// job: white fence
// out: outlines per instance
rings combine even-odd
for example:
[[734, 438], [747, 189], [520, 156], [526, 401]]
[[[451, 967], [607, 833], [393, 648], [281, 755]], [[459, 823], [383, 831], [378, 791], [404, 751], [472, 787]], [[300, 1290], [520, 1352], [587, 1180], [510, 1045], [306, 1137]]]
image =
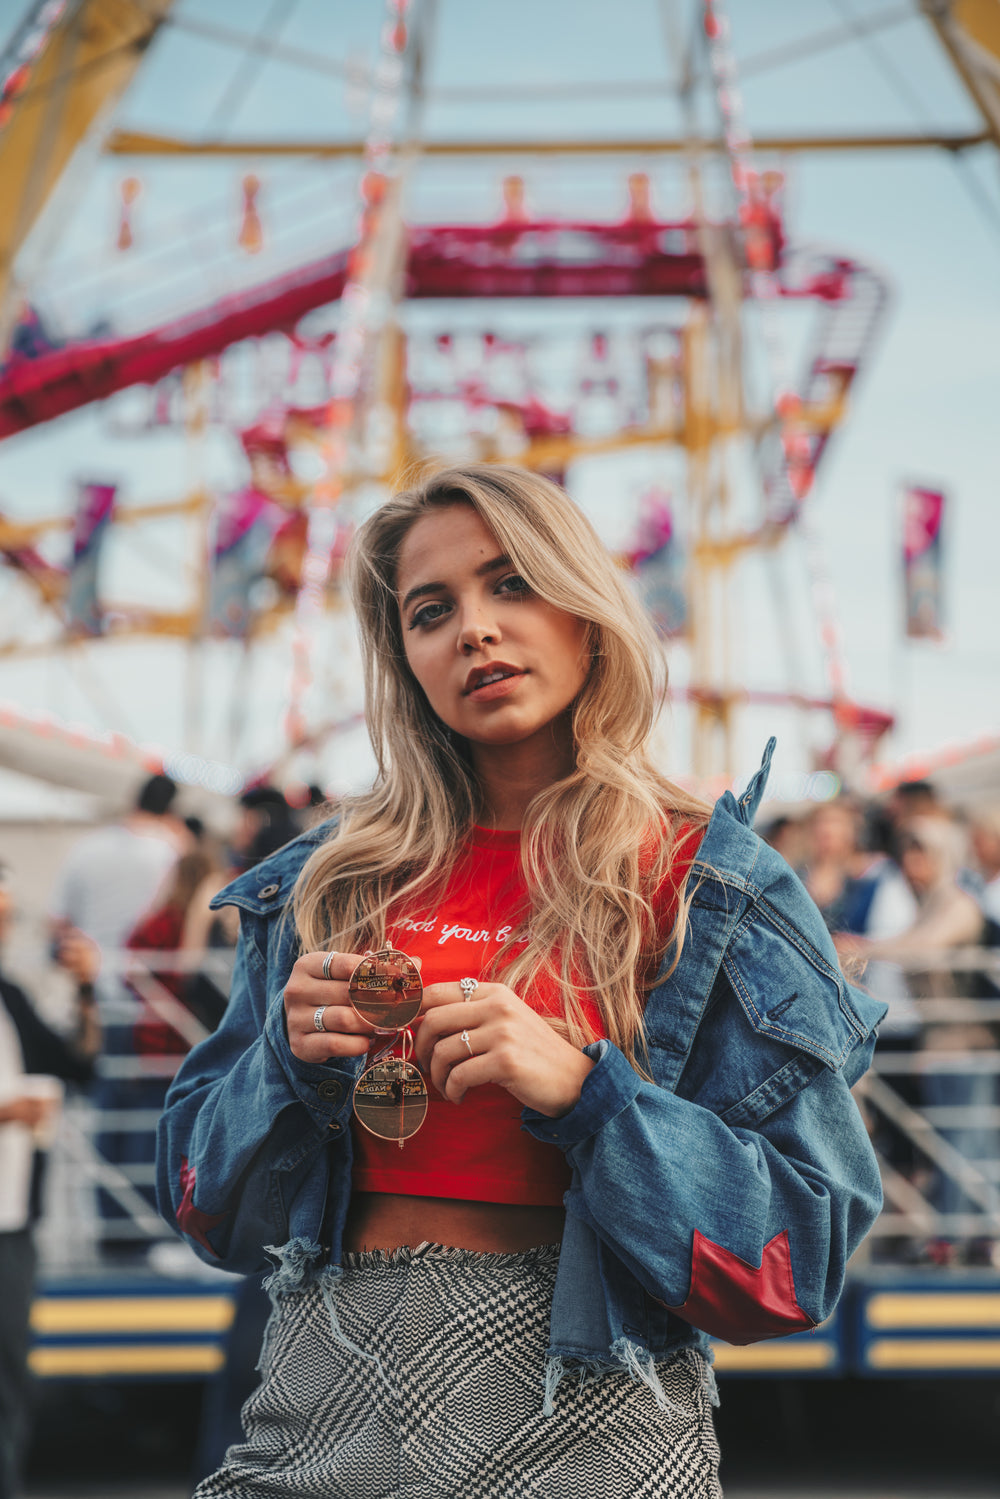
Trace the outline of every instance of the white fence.
[[[883, 1174], [885, 1205], [868, 1251], [885, 1257], [892, 1243], [936, 1239], [1000, 1239], [1000, 953], [976, 949], [913, 958], [900, 965], [911, 987], [931, 996], [906, 1001], [915, 1028], [902, 1044], [888, 1032], [879, 1039], [872, 1068], [856, 1091], [869, 1122]], [[98, 1061], [96, 1081], [88, 1095], [72, 1098], [63, 1112], [50, 1164], [46, 1211], [40, 1234], [43, 1261], [51, 1271], [98, 1264], [119, 1248], [141, 1258], [152, 1245], [173, 1238], [153, 1207], [154, 1134], [167, 1085], [183, 1058], [183, 1049], [139, 1056], [128, 1044], [109, 1047]], [[102, 1004], [110, 1035], [127, 1038], [136, 1021], [153, 1017], [165, 1022], [190, 1047], [209, 1032], [156, 975], [202, 972], [226, 993], [232, 969], [231, 952], [171, 953], [122, 953], [104, 970], [127, 977], [132, 993], [120, 983]], [[957, 976], [997, 995], [983, 998], [933, 991], [955, 989]]]

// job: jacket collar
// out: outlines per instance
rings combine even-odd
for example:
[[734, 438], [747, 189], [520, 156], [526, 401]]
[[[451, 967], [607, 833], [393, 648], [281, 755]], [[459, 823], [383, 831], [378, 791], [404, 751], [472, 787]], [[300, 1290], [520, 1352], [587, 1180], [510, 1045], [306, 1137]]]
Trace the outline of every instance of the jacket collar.
[[[851, 1050], [868, 1035], [885, 1013], [883, 1004], [845, 982], [835, 950], [820, 913], [785, 860], [753, 832], [751, 824], [762, 797], [776, 740], [769, 739], [761, 765], [738, 800], [728, 791], [718, 801], [694, 861], [690, 932], [676, 969], [651, 994], [646, 1013], [650, 1040], [664, 1052], [656, 1080], [670, 1088], [677, 1086], [704, 1010], [724, 964], [752, 1030], [811, 1055], [832, 1069], [843, 1065]], [[781, 949], [783, 965], [794, 965], [797, 1007], [786, 1012], [769, 959], [776, 947]]]
[[321, 822], [233, 880], [215, 895], [210, 903], [212, 910], [231, 905], [259, 916], [266, 916], [280, 912], [287, 904], [300, 871], [315, 849], [328, 838], [336, 827], [338, 819], [334, 816]]

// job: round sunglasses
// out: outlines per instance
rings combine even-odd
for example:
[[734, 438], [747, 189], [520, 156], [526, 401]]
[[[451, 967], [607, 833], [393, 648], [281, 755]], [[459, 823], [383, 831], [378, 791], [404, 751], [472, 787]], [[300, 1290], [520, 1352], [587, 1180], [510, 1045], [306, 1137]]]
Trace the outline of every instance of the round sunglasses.
[[[349, 980], [349, 999], [356, 1013], [380, 1036], [390, 1038], [355, 1083], [352, 1108], [361, 1126], [380, 1139], [395, 1140], [401, 1148], [423, 1125], [428, 1109], [428, 1093], [420, 1069], [409, 1060], [413, 1050], [413, 1037], [409, 1026], [419, 1013], [424, 995], [419, 971], [412, 959], [389, 943], [377, 951], [367, 951]], [[393, 1055], [397, 1042], [401, 1047], [401, 1055]]]

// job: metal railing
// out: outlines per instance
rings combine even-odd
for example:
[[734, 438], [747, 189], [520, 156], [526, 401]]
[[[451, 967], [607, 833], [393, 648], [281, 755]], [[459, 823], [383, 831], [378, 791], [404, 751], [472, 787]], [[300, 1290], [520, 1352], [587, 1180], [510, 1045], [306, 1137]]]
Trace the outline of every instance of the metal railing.
[[[883, 1176], [885, 1204], [866, 1251], [882, 1259], [905, 1256], [909, 1247], [926, 1240], [1000, 1240], [1000, 951], [968, 949], [909, 958], [897, 966], [916, 988], [955, 987], [955, 975], [985, 977], [998, 997], [936, 995], [906, 1000], [914, 1031], [903, 1046], [887, 1031], [878, 1041], [871, 1069], [855, 1091], [868, 1120]], [[115, 976], [113, 993], [106, 978], [102, 1010], [111, 1027], [120, 1033], [151, 1016], [168, 1024], [179, 1038], [176, 1052], [137, 1055], [126, 1048], [106, 1051], [98, 1060], [96, 1081], [89, 1094], [72, 1097], [63, 1111], [52, 1152], [45, 1215], [40, 1234], [43, 1264], [51, 1270], [100, 1265], [119, 1245], [140, 1257], [156, 1243], [175, 1240], [153, 1207], [154, 1134], [167, 1086], [188, 1049], [209, 1031], [156, 975], [199, 972], [211, 976], [224, 994], [231, 978], [232, 953], [213, 951], [204, 953], [128, 952], [105, 961], [104, 974]], [[964, 1027], [976, 1027], [976, 1045], [960, 1044]], [[948, 1047], [935, 1044], [947, 1026]]]
[[[912, 992], [905, 1006], [914, 1028], [901, 1044], [896, 1031], [886, 1030], [877, 1044], [871, 1068], [855, 1092], [867, 1113], [883, 1178], [885, 1206], [872, 1232], [872, 1249], [884, 1259], [911, 1260], [924, 1241], [978, 1241], [987, 1248], [979, 1263], [991, 1263], [989, 1243], [1000, 1243], [1000, 951], [978, 947], [905, 955], [894, 965]], [[885, 1241], [897, 1240], [896, 1255], [885, 1252]], [[960, 991], [976, 986], [982, 997]]]
[[[95, 1064], [95, 1079], [88, 1089], [70, 1095], [61, 1114], [50, 1153], [44, 1215], [38, 1233], [42, 1266], [51, 1273], [95, 1269], [110, 1260], [120, 1264], [126, 1256], [141, 1261], [156, 1243], [178, 1243], [154, 1207], [155, 1134], [166, 1090], [188, 1050], [211, 1033], [160, 977], [205, 975], [226, 995], [231, 980], [234, 954], [230, 949], [204, 951], [128, 950], [102, 955], [99, 1005], [106, 1045]], [[154, 1020], [169, 1026], [177, 1045], [169, 1051], [137, 1053], [132, 1040], [136, 1025]]]

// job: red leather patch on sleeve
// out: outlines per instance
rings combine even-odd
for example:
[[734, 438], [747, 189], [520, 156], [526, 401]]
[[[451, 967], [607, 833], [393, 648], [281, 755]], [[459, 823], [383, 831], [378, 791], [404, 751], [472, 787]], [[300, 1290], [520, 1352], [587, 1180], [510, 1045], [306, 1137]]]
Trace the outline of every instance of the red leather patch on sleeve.
[[693, 1236], [692, 1273], [689, 1293], [683, 1305], [667, 1309], [694, 1326], [732, 1344], [742, 1345], [811, 1328], [817, 1324], [800, 1308], [795, 1295], [787, 1230], [776, 1235], [764, 1248], [759, 1269], [695, 1231]]
[[217, 1252], [208, 1240], [207, 1231], [223, 1221], [225, 1214], [209, 1215], [196, 1208], [193, 1201], [193, 1196], [195, 1185], [195, 1169], [189, 1166], [188, 1161], [186, 1157], [182, 1161], [179, 1176], [182, 1193], [182, 1199], [176, 1213], [176, 1220], [181, 1230], [215, 1257], [219, 1257]]

